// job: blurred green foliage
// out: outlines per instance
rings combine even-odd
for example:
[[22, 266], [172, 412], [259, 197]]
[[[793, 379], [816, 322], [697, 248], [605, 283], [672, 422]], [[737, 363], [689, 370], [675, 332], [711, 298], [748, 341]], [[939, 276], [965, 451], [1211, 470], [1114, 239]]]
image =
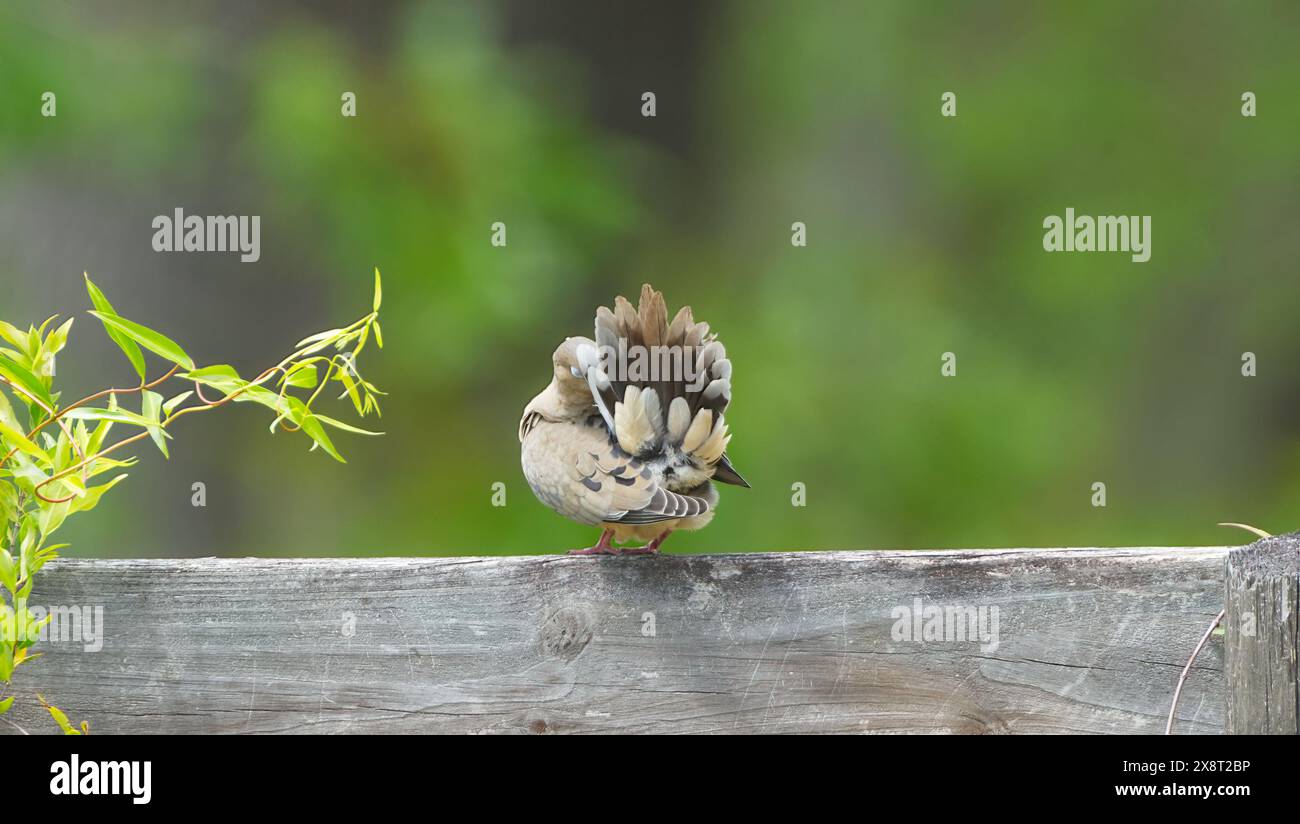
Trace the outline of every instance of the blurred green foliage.
[[[382, 426], [391, 437], [357, 445], [345, 471], [318, 465], [288, 442], [253, 439], [237, 420], [100, 508], [124, 540], [106, 546], [91, 532], [70, 537], [87, 555], [540, 553], [591, 543], [592, 531], [560, 520], [532, 498], [518, 469], [517, 416], [549, 377], [548, 354], [564, 336], [590, 332], [592, 310], [648, 280], [713, 324], [736, 366], [731, 455], [754, 489], [724, 489], [719, 515], [705, 532], [673, 538], [669, 551], [1036, 545], [1201, 544], [1242, 540], [1213, 523], [1245, 520], [1277, 533], [1292, 528], [1300, 501], [1300, 344], [1293, 242], [1300, 194], [1300, 50], [1293, 48], [1300, 10], [1276, 3], [1234, 8], [1211, 2], [917, 4], [899, 3], [742, 2], [663, 9], [691, 19], [692, 42], [664, 44], [665, 62], [691, 53], [681, 100], [660, 89], [659, 111], [690, 112], [680, 120], [609, 117], [608, 106], [635, 112], [665, 63], [613, 65], [578, 44], [626, 34], [606, 29], [563, 40], [512, 30], [519, 3], [382, 3], [360, 14], [326, 3], [227, 10], [223, 4], [10, 4], [0, 12], [0, 250], [0, 315], [37, 320], [74, 309], [84, 267], [121, 300], [152, 301], [152, 319], [182, 315], [205, 353], [233, 341], [249, 360], [293, 342], [267, 337], [287, 316], [308, 326], [344, 311], [373, 265], [385, 272], [388, 349], [372, 368], [375, 382], [393, 388]], [[179, 205], [196, 214], [263, 214], [263, 261], [151, 253], [148, 220]], [[1153, 259], [1136, 265], [1125, 255], [1044, 253], [1041, 220], [1069, 206], [1082, 213], [1152, 215]], [[39, 118], [40, 93], [58, 91], [58, 118]], [[207, 510], [188, 506], [193, 481], [209, 485]], [[357, 92], [358, 118], [338, 115], [342, 91]], [[808, 223], [809, 247], [790, 247], [792, 221]], [[958, 94], [958, 117], [939, 117], [942, 92]], [[1239, 116], [1244, 90], [1259, 96], [1259, 117]], [[488, 244], [492, 222], [508, 224], [508, 248]], [[1240, 376], [1242, 352], [1257, 353], [1259, 377]], [[958, 377], [940, 378], [940, 355], [957, 354]], [[1090, 506], [1092, 482], [1108, 484], [1108, 507]], [[493, 482], [507, 483], [508, 507], [490, 506]], [[794, 481], [808, 485], [807, 507], [789, 506]], [[595, 25], [576, 13], [555, 28]], [[90, 389], [105, 375], [70, 375]]]

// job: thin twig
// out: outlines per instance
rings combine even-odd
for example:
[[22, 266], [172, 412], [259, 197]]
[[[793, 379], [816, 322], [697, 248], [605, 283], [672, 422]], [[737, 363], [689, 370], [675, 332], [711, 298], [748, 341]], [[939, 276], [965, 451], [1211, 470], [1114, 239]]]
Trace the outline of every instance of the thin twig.
[[[1224, 618], [1227, 609], [1220, 611], [1203, 636], [1192, 653], [1186, 665], [1181, 672], [1171, 705], [1165, 732], [1166, 736], [1172, 734], [1176, 708], [1180, 697], [1182, 688], [1193, 664], [1202, 649]], [[1243, 523], [1227, 522], [1219, 522], [1219, 526], [1231, 527], [1243, 529], [1264, 539], [1274, 537], [1262, 529]]]
[[1187, 678], [1191, 668], [1198, 655], [1224, 617], [1226, 610], [1221, 610], [1210, 625], [1195, 648], [1180, 675], [1170, 708], [1165, 732], [1166, 736], [1171, 734], [1175, 718], [1175, 714], [1183, 686]]
[[23, 735], [29, 735], [29, 733], [23, 728], [11, 720], [7, 718], [0, 716], [0, 721], [7, 723]]
[[1273, 536], [1269, 533], [1256, 527], [1247, 524], [1230, 522], [1219, 522], [1218, 526], [1232, 527], [1239, 528], [1250, 532], [1261, 538], [1268, 538]]

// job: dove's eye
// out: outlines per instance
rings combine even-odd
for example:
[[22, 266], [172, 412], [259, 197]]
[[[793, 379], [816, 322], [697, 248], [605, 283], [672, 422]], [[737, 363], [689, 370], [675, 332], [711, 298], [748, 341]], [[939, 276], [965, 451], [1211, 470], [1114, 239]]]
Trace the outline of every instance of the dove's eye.
[[570, 372], [571, 370], [572, 375], [576, 378], [583, 378], [582, 374], [576, 366], [571, 368]]

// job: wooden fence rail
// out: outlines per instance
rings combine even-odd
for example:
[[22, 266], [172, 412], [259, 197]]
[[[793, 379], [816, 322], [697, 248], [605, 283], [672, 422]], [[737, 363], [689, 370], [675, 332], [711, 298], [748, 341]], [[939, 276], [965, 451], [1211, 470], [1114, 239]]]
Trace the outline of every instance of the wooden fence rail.
[[[36, 691], [100, 733], [457, 733], [752, 732], [1162, 733], [1178, 677], [1193, 648], [1224, 605], [1228, 547], [900, 552], [829, 552], [609, 558], [532, 557], [346, 560], [60, 560], [47, 567], [30, 602], [33, 606], [103, 608], [102, 646], [57, 636], [74, 628], [65, 609], [41, 660], [21, 669], [13, 684], [20, 704], [7, 716], [32, 733], [54, 729], [28, 699]], [[1236, 583], [1241, 610], [1273, 610], [1284, 626], [1255, 643], [1291, 647], [1290, 666], [1263, 648], [1236, 654], [1225, 680], [1225, 649], [1241, 617], [1230, 612], [1227, 636], [1214, 636], [1199, 656], [1181, 693], [1175, 733], [1261, 730], [1295, 728], [1295, 574], [1257, 561]], [[1271, 690], [1272, 711], [1228, 710], [1227, 682], [1249, 691]], [[1277, 552], [1295, 554], [1294, 544], [1280, 543]]]

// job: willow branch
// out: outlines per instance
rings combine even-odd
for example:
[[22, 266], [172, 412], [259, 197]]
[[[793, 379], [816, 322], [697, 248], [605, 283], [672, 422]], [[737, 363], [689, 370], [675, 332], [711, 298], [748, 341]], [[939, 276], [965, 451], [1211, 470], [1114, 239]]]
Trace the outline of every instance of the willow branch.
[[[55, 421], [66, 436], [83, 464], [87, 463], [84, 452], [65, 422], [55, 417], [55, 411], [43, 403], [24, 389], [17, 386], [6, 378], [0, 377], [0, 381], [4, 382], [11, 390], [35, 403], [50, 416], [50, 421]], [[61, 503], [76, 498], [75, 494], [66, 498], [58, 500], [48, 499], [41, 495], [39, 485], [36, 489], [36, 496], [47, 503]], [[0, 462], [1, 466], [7, 461], [18, 451], [16, 446]]]
[[[67, 406], [63, 407], [29, 432], [27, 436], [29, 440], [51, 423], [58, 422], [67, 412], [104, 397], [115, 394], [128, 394], [150, 390], [161, 384], [174, 375], [180, 366], [176, 365], [163, 376], [150, 383], [143, 383], [137, 387], [126, 389], [109, 388], [85, 397]], [[0, 460], [0, 465], [6, 462], [18, 451], [16, 446]], [[74, 448], [77, 448], [79, 457], [85, 458], [78, 447], [73, 439]]]
[[[278, 363], [262, 372], [258, 377], [217, 400], [211, 400], [203, 395], [200, 382], [194, 381], [199, 404], [175, 410], [158, 424], [164, 430], [177, 420], [188, 414], [216, 409], [234, 400], [252, 388], [259, 387], [279, 371], [287, 374], [287, 367], [297, 359], [326, 348], [358, 328], [373, 321], [377, 313], [372, 313], [355, 322], [331, 337], [296, 350]], [[49, 499], [40, 493], [43, 488], [80, 470], [86, 470], [92, 462], [128, 445], [138, 442], [151, 434], [147, 429], [103, 449], [88, 458], [78, 450], [79, 463], [56, 473], [34, 487], [37, 498], [48, 503], [61, 503], [74, 499], [76, 495], [61, 499]], [[335, 356], [330, 359], [325, 378], [307, 403], [306, 408], [310, 409], [310, 405], [320, 393], [334, 366]], [[104, 390], [81, 400], [63, 410], [64, 412], [118, 390]], [[174, 367], [166, 375], [150, 384], [141, 384], [140, 390], [151, 388], [173, 376], [179, 367]], [[67, 432], [70, 440], [75, 440], [55, 411], [46, 409], [52, 420]], [[282, 414], [280, 424], [282, 429], [293, 432], [301, 426], [291, 428], [284, 424]], [[287, 383], [278, 394], [282, 401], [288, 388]]]
[[[292, 355], [276, 366], [266, 370], [253, 381], [216, 401], [206, 401], [201, 405], [189, 407], [175, 411], [158, 425], [165, 429], [178, 419], [190, 413], [212, 410], [224, 405], [250, 389], [259, 386], [277, 371], [284, 369], [284, 364], [291, 361]], [[39, 493], [42, 488], [88, 465], [95, 460], [103, 457], [123, 447], [137, 442], [150, 436], [147, 429], [99, 451], [94, 455], [84, 459], [78, 464], [51, 476], [35, 487], [36, 494], [43, 500], [54, 503], [63, 501], [50, 501]]]

